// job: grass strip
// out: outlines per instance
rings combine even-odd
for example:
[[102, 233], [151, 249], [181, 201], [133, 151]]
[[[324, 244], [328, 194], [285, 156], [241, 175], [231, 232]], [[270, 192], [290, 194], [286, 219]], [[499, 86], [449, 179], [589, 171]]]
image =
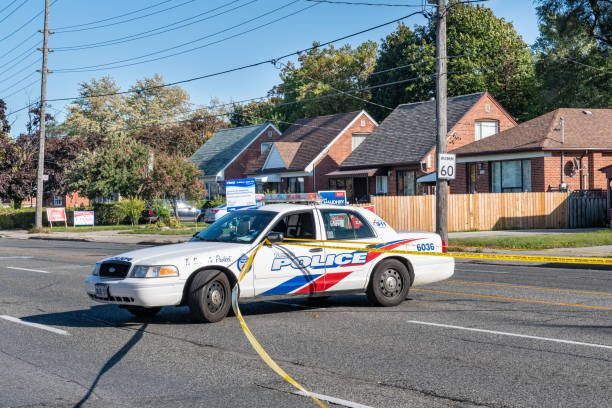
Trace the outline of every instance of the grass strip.
[[469, 246], [489, 248], [530, 249], [534, 250], [540, 249], [588, 247], [607, 245], [612, 245], [612, 230], [599, 230], [601, 231], [590, 232], [559, 234], [547, 234], [513, 237], [486, 237], [464, 238], [453, 238], [449, 239], [449, 246]]

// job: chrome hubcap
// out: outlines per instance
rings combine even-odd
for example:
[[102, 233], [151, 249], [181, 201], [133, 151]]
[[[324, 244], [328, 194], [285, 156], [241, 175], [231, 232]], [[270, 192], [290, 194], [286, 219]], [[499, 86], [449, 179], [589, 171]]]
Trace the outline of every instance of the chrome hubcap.
[[386, 269], [381, 275], [379, 283], [380, 290], [385, 297], [393, 297], [397, 296], [401, 292], [403, 284], [402, 276], [399, 272], [394, 269]]
[[207, 292], [207, 305], [210, 312], [215, 313], [221, 308], [224, 303], [225, 296], [224, 292], [223, 287], [220, 282], [214, 281], [210, 286]]

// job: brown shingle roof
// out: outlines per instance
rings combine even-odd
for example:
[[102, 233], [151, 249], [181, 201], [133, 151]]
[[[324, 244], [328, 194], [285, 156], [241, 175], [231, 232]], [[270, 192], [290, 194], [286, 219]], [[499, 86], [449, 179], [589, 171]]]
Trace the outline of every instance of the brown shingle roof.
[[[548, 150], [612, 150], [612, 109], [591, 109], [561, 108], [543, 115], [487, 138], [450, 151], [460, 156], [510, 152]], [[564, 143], [562, 143], [560, 117], [564, 117]]]
[[[275, 142], [275, 146], [281, 146], [279, 152], [284, 161], [287, 162], [286, 158], [292, 157], [286, 169], [266, 169], [266, 171], [278, 170], [289, 171], [304, 171], [305, 169], [329, 143], [345, 129], [363, 111], [355, 111], [353, 112], [298, 119], [282, 134], [280, 142]], [[264, 152], [253, 165], [247, 171], [252, 174], [262, 172], [262, 168], [269, 153]]]

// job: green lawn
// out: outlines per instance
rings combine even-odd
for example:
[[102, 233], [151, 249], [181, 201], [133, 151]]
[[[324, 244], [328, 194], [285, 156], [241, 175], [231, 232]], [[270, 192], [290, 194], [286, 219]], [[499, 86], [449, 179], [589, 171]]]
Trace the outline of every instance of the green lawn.
[[192, 235], [196, 232], [200, 231], [210, 224], [204, 223], [197, 223], [197, 229], [195, 222], [186, 222], [181, 225], [185, 228], [164, 230], [158, 228], [153, 225], [146, 224], [137, 226], [125, 225], [112, 225], [67, 227], [61, 226], [51, 228], [45, 228], [46, 231], [51, 232], [58, 232], [79, 233], [95, 231], [120, 231], [119, 234], [144, 234], [167, 235], [181, 235], [188, 234]]
[[476, 247], [495, 248], [526, 249], [541, 249], [564, 248], [587, 247], [605, 245], [612, 245], [612, 230], [601, 230], [594, 232], [576, 233], [514, 237], [489, 237], [467, 238], [453, 238], [449, 239], [449, 245], [467, 247], [472, 246]]

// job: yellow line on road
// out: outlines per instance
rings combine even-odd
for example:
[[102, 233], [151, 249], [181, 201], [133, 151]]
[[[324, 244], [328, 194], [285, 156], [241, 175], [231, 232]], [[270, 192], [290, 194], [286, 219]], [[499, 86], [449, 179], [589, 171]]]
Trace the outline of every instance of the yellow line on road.
[[558, 302], [545, 301], [537, 300], [506, 297], [487, 295], [468, 293], [445, 291], [434, 290], [424, 289], [411, 289], [414, 291], [447, 294], [465, 296], [481, 297], [484, 298], [506, 300], [510, 300], [522, 302], [536, 303], [563, 306], [586, 308], [605, 310], [612, 310], [612, 307], [594, 306], [589, 305], [573, 304]]
[[3, 252], [12, 254], [22, 255], [26, 255], [44, 257], [49, 257], [66, 258], [71, 259], [86, 260], [88, 261], [100, 259], [107, 255], [100, 255], [84, 257], [85, 256], [77, 256], [65, 255], [53, 254], [37, 252], [19, 251], [10, 250], [8, 251], [3, 251]]
[[466, 284], [488, 286], [506, 287], [528, 289], [532, 290], [555, 291], [569, 293], [573, 293], [588, 294], [608, 296], [612, 296], [612, 293], [586, 291], [567, 289], [547, 288], [530, 286], [522, 285], [504, 284], [500, 283], [490, 283], [480, 282], [466, 281], [452, 280], [448, 280], [445, 282], [453, 283]]

